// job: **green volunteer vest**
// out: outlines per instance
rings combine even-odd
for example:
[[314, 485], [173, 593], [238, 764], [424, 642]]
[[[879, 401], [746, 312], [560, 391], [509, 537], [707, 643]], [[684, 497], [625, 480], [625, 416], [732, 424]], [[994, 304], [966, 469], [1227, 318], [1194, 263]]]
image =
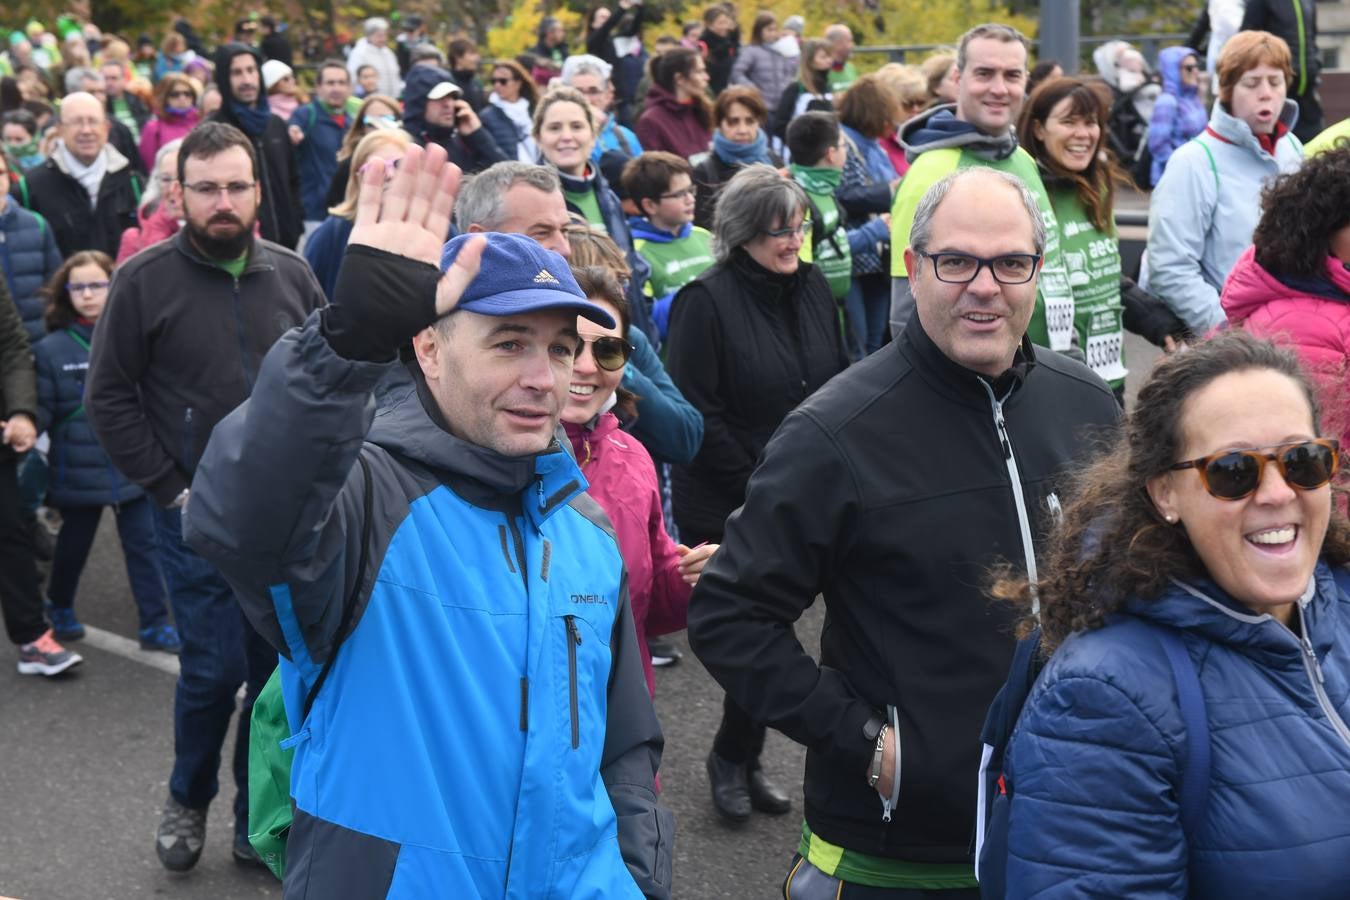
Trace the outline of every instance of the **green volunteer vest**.
[[850, 88], [859, 76], [851, 60], [845, 63], [839, 71], [832, 69], [827, 73], [827, 82], [830, 93], [837, 95]]
[[[804, 240], [800, 252], [801, 261], [816, 264], [824, 275], [836, 300], [844, 298], [848, 293], [852, 277], [852, 262], [847, 233], [833, 193], [843, 173], [837, 169], [793, 165], [789, 167], [793, 178], [802, 186], [821, 217], [820, 228], [812, 227], [810, 233], [812, 239]], [[818, 242], [813, 239], [816, 234], [824, 235]]]
[[945, 148], [925, 152], [916, 158], [902, 181], [893, 206], [891, 227], [892, 245], [892, 277], [908, 278], [903, 256], [919, 201], [930, 186], [952, 172], [971, 166], [982, 166], [1015, 175], [1027, 186], [1036, 200], [1046, 226], [1047, 240], [1038, 281], [1038, 297], [1027, 332], [1033, 342], [1057, 351], [1071, 348], [1074, 328], [1074, 297], [1069, 285], [1060, 247], [1060, 235], [1055, 213], [1032, 157], [1019, 147], [1009, 158], [992, 161], [961, 148]]
[[1115, 389], [1123, 386], [1127, 372], [1124, 364], [1122, 310], [1120, 291], [1121, 262], [1118, 239], [1115, 235], [1101, 232], [1092, 224], [1075, 192], [1069, 188], [1050, 192], [1050, 199], [1056, 214], [1062, 256], [1074, 304], [1074, 325], [1088, 365]]
[[691, 281], [715, 262], [711, 244], [711, 234], [705, 229], [694, 226], [686, 237], [663, 243], [640, 238], [634, 241], [635, 250], [651, 265], [651, 275], [645, 287], [645, 295], [656, 298], [664, 297]]
[[594, 190], [575, 192], [564, 190], [565, 200], [576, 207], [593, 228], [604, 233], [608, 233], [604, 218]]

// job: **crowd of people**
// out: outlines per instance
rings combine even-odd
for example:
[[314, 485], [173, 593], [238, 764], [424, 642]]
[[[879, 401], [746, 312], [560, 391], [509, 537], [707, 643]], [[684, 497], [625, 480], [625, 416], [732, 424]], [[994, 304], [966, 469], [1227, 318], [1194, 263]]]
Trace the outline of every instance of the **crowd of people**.
[[[661, 728], [652, 702], [678, 630], [725, 693], [721, 724], [705, 753], [711, 807], [729, 824], [791, 811], [792, 798], [759, 764], [769, 728], [806, 746], [804, 826], [782, 888], [787, 897], [1235, 896], [1337, 897], [1350, 870], [1341, 812], [1350, 807], [1350, 523], [1334, 489], [1350, 427], [1350, 145], [1345, 122], [1321, 130], [1312, 10], [1297, 17], [1252, 0], [1235, 27], [1216, 15], [1207, 47], [1169, 46], [1152, 64], [1123, 41], [1096, 50], [1097, 77], [1069, 76], [1008, 24], [982, 23], [923, 63], [859, 71], [851, 28], [758, 12], [743, 42], [735, 7], [713, 4], [676, 39], [643, 37], [660, 13], [635, 0], [589, 10], [574, 52], [555, 17], [519, 57], [489, 59], [465, 36], [438, 45], [421, 17], [369, 18], [346, 52], [297, 65], [284, 23], [250, 16], [212, 52], [182, 18], [160, 40], [126, 40], [70, 18], [13, 31], [0, 58], [0, 415], [0, 606], [22, 675], [59, 676], [80, 665], [79, 582], [105, 508], [113, 508], [144, 650], [179, 655], [171, 776], [154, 848], [163, 867], [182, 873], [199, 861], [227, 732], [235, 716], [233, 858], [261, 866], [250, 810], [251, 713], [274, 691], [290, 738], [286, 896], [671, 896], [676, 823], [660, 799]], [[1153, 188], [1142, 270], [1125, 272], [1113, 208], [1122, 186]], [[1126, 330], [1166, 352], [1126, 410]], [[799, 644], [792, 625], [815, 602], [827, 609], [818, 659]]]

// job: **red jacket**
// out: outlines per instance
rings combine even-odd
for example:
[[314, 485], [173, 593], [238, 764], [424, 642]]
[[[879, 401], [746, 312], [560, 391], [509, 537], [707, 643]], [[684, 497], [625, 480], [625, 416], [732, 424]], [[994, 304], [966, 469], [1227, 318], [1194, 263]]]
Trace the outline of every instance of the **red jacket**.
[[588, 492], [609, 517], [615, 529], [621, 555], [628, 570], [629, 596], [649, 693], [654, 696], [654, 679], [646, 638], [685, 629], [688, 603], [692, 588], [683, 581], [678, 570], [679, 554], [664, 525], [661, 496], [654, 464], [646, 448], [631, 435], [620, 430], [618, 419], [611, 411], [600, 416], [593, 429], [564, 422], [578, 462], [588, 482]]
[[1347, 376], [1350, 372], [1350, 270], [1335, 257], [1326, 258], [1326, 286], [1328, 295], [1340, 291], [1341, 299], [1316, 295], [1288, 286], [1257, 263], [1254, 248], [1249, 247], [1238, 260], [1224, 287], [1220, 302], [1230, 322], [1258, 336], [1270, 338], [1294, 349], [1316, 383], [1326, 432], [1339, 436], [1343, 446], [1350, 446], [1350, 393], [1346, 389]]
[[648, 90], [645, 107], [636, 125], [635, 131], [639, 142], [645, 151], [658, 150], [667, 151], [687, 159], [708, 152], [712, 138], [711, 131], [699, 123], [694, 104], [681, 102], [654, 82]]
[[154, 212], [147, 216], [143, 210], [138, 213], [139, 227], [125, 229], [121, 236], [115, 264], [119, 265], [143, 249], [173, 236], [179, 229], [179, 221], [166, 213], [165, 207], [161, 202]]

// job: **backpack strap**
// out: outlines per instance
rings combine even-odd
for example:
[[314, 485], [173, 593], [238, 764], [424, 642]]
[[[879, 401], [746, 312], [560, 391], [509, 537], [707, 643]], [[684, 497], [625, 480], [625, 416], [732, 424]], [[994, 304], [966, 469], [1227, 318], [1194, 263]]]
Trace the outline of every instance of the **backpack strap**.
[[1198, 136], [1195, 139], [1196, 143], [1200, 145], [1204, 151], [1215, 180], [1216, 193], [1220, 191], [1221, 183], [1215, 159], [1211, 150], [1204, 141]]
[[362, 470], [364, 487], [363, 500], [364, 515], [362, 525], [361, 548], [356, 577], [346, 598], [339, 627], [333, 644], [317, 678], [306, 695], [301, 721], [307, 719], [315, 699], [331, 671], [355, 610], [357, 598], [364, 580], [368, 563], [370, 536], [372, 527], [373, 487], [370, 465], [362, 452], [357, 458]]
[[1181, 713], [1186, 726], [1186, 755], [1179, 793], [1182, 824], [1188, 839], [1192, 841], [1200, 826], [1208, 799], [1210, 780], [1211, 746], [1203, 693], [1194, 664], [1179, 633], [1172, 628], [1156, 627], [1155, 631], [1167, 657], [1178, 692]]

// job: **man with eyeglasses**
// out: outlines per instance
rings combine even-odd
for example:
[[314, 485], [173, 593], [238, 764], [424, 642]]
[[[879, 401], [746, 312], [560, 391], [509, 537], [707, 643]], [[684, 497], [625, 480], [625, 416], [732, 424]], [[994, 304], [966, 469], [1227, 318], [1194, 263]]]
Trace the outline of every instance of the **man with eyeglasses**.
[[351, 92], [351, 83], [345, 64], [340, 60], [328, 59], [318, 65], [315, 96], [311, 102], [296, 109], [290, 116], [288, 130], [292, 141], [297, 148], [302, 200], [307, 230], [316, 226], [327, 217], [327, 193], [337, 167], [337, 154], [346, 133], [352, 124], [346, 108]]
[[247, 749], [251, 704], [275, 665], [276, 655], [248, 624], [220, 572], [182, 542], [181, 514], [188, 501], [190, 481], [215, 424], [250, 395], [267, 350], [279, 336], [324, 303], [322, 292], [307, 264], [295, 253], [254, 235], [263, 193], [253, 142], [237, 128], [207, 121], [184, 137], [177, 160], [185, 224], [176, 236], [142, 251], [119, 268], [100, 321], [89, 364], [85, 403], [92, 427], [119, 471], [140, 485], [155, 502], [158, 547], [182, 644], [181, 667], [174, 708], [175, 755], [168, 796], [156, 838], [156, 851], [163, 866], [175, 872], [193, 868], [203, 849], [207, 809], [216, 793], [221, 751], [241, 683], [248, 685], [238, 720], [233, 762], [235, 783], [234, 859], [246, 865], [258, 861], [247, 840]]
[[[688, 610], [691, 647], [736, 704], [806, 746], [804, 829], [785, 893], [788, 898], [864, 895], [879, 898], [979, 898], [971, 858], [981, 729], [988, 705], [1008, 674], [1017, 609], [995, 607], [983, 591], [995, 566], [1008, 564], [1036, 575], [1034, 539], [1051, 523], [1057, 482], [1085, 461], [1096, 433], [1114, 427], [1119, 411], [1107, 385], [1083, 365], [1028, 340], [1047, 234], [1036, 201], [1019, 178], [973, 166], [945, 176], [921, 197], [904, 251], [915, 298], [915, 314], [895, 341], [835, 377], [785, 418], [751, 477], [743, 507], [728, 520], [720, 549], [703, 573]], [[819, 595], [827, 606], [818, 664], [797, 641], [792, 626]]]
[[138, 151], [138, 131], [115, 116], [108, 98], [105, 78], [99, 69], [88, 67], [76, 67], [67, 70], [63, 78], [67, 93], [82, 91], [90, 94], [104, 104], [107, 115], [108, 143], [127, 158], [135, 172], [144, 178], [148, 173]]
[[90, 93], [79, 91], [67, 96], [59, 109], [59, 139], [48, 160], [26, 173], [28, 209], [39, 214], [51, 229], [63, 258], [82, 250], [98, 250], [115, 257], [122, 231], [137, 224], [137, 205], [143, 186], [129, 159], [108, 143], [109, 126], [103, 103]]
[[915, 116], [902, 126], [900, 142], [912, 162], [896, 194], [891, 213], [891, 262], [892, 290], [890, 322], [892, 336], [898, 336], [913, 313], [914, 300], [904, 252], [918, 202], [931, 185], [951, 172], [970, 167], [987, 167], [1013, 174], [1025, 183], [1036, 199], [1049, 235], [1038, 280], [1039, 296], [1028, 331], [1031, 341], [1058, 351], [1076, 352], [1073, 296], [1062, 256], [1054, 212], [1032, 156], [1019, 146], [1014, 128], [1026, 95], [1028, 41], [1018, 30], [1003, 24], [981, 24], [967, 31], [959, 41], [956, 65], [958, 97], [954, 106], [938, 106], [930, 114]]

